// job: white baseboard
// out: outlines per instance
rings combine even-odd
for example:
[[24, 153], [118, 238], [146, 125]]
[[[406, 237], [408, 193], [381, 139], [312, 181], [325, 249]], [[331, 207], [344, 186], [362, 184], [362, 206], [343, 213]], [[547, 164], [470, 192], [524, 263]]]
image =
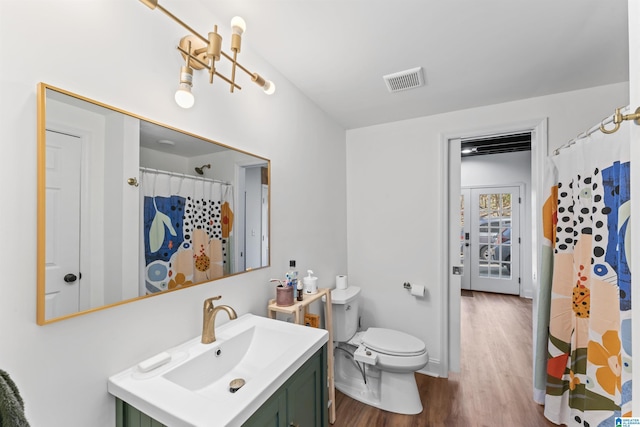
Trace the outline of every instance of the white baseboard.
[[444, 378], [448, 377], [448, 372], [442, 372], [444, 367], [443, 367], [438, 359], [434, 359], [430, 358], [428, 364], [423, 368], [416, 372], [426, 375], [434, 377], [444, 377]]

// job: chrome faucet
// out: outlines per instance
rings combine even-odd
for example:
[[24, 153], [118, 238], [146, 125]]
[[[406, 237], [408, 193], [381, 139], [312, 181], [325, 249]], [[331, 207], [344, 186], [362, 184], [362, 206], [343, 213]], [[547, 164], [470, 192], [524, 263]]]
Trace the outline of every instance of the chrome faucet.
[[232, 307], [225, 305], [221, 305], [214, 307], [213, 301], [221, 299], [221, 295], [209, 298], [204, 301], [203, 312], [203, 326], [201, 343], [208, 344], [212, 343], [216, 340], [215, 333], [215, 317], [220, 310], [223, 310], [227, 312], [231, 320], [236, 319], [237, 315], [235, 311]]

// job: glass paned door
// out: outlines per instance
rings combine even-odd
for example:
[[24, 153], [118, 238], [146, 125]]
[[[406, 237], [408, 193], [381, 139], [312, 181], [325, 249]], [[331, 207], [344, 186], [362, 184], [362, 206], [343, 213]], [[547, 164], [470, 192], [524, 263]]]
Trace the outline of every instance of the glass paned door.
[[470, 213], [471, 189], [467, 188], [461, 188], [460, 201], [460, 263], [463, 267], [463, 271], [461, 279], [461, 289], [466, 290], [471, 290], [470, 258], [471, 242], [471, 229], [469, 217]]
[[475, 188], [470, 189], [471, 194], [470, 209], [467, 220], [471, 229], [470, 236], [470, 286], [472, 290], [514, 294], [519, 294], [519, 198], [520, 187], [497, 187]]

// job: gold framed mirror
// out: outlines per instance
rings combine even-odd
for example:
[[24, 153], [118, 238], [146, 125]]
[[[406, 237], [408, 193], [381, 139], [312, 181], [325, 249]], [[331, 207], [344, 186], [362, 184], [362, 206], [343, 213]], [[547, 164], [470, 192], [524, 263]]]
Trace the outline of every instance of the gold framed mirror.
[[160, 123], [44, 83], [39, 83], [37, 88], [38, 126], [37, 323], [42, 325], [117, 305], [269, 266], [269, 228], [270, 160]]

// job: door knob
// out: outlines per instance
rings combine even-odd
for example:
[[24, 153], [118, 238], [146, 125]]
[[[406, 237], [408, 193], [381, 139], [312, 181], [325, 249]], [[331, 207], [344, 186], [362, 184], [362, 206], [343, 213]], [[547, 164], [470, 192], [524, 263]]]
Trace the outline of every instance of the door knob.
[[77, 276], [75, 274], [69, 273], [64, 276], [63, 280], [68, 283], [72, 283], [76, 281], [77, 280]]

